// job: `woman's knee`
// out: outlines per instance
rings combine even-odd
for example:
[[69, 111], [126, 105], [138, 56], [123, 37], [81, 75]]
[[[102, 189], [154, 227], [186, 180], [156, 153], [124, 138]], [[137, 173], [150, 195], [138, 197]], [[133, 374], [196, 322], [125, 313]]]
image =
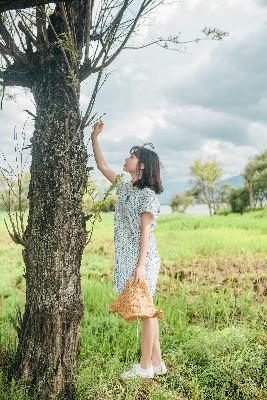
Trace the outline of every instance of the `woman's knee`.
[[154, 321], [154, 318], [148, 317], [143, 317], [142, 320], [142, 322], [148, 323], [149, 322], [154, 323], [153, 319]]
[[145, 317], [147, 318], [142, 318], [142, 325], [148, 326], [149, 325], [154, 326], [152, 327], [156, 327], [156, 323], [155, 318]]

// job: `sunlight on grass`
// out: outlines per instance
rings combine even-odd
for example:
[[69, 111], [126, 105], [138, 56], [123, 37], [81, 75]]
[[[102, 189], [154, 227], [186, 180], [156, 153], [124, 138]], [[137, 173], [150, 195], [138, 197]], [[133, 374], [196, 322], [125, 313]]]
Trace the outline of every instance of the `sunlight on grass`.
[[[263, 211], [249, 214], [207, 217], [198, 217], [182, 215], [161, 216], [154, 231], [161, 258], [161, 270], [154, 302], [164, 311], [165, 318], [160, 324], [162, 352], [169, 369], [169, 375], [148, 381], [135, 379], [124, 383], [119, 377], [120, 373], [140, 358], [140, 320], [128, 325], [120, 316], [109, 312], [108, 305], [117, 295], [113, 290], [112, 279], [114, 260], [113, 225], [113, 213], [102, 214], [103, 221], [96, 225], [92, 240], [84, 251], [81, 270], [83, 295], [85, 310], [81, 325], [81, 350], [79, 366], [75, 380], [78, 399], [136, 399], [197, 400], [256, 399], [263, 400], [267, 389], [266, 374], [267, 318], [267, 213]], [[13, 324], [18, 306], [23, 311], [25, 296], [25, 282], [23, 274], [22, 248], [11, 241], [1, 218], [0, 227], [0, 253], [1, 259], [0, 278], [0, 361], [1, 369], [0, 398], [14, 400], [32, 400], [27, 391], [15, 383], [6, 381], [6, 372], [15, 352], [17, 339]]]

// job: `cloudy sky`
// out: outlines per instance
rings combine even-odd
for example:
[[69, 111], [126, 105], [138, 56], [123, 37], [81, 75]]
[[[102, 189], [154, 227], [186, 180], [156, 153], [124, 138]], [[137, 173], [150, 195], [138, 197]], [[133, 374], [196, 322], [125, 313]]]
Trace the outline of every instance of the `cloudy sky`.
[[[155, 46], [137, 50], [124, 50], [110, 68], [111, 75], [99, 93], [93, 112], [106, 113], [103, 119], [105, 127], [99, 138], [99, 143], [107, 163], [117, 172], [121, 174], [124, 161], [133, 145], [152, 142], [163, 164], [162, 175], [165, 192], [160, 196], [163, 203], [167, 202], [171, 195], [186, 188], [190, 179], [189, 168], [195, 158], [207, 159], [211, 157], [222, 163], [225, 178], [240, 174], [249, 157], [267, 148], [267, 1], [263, 0], [186, 0], [160, 8], [139, 32], [138, 40], [145, 42], [159, 36], [182, 33], [181, 39], [185, 41], [204, 36], [200, 31], [206, 26], [214, 26], [230, 34], [222, 41], [204, 41], [188, 44], [184, 52], [171, 51]], [[27, 117], [23, 109], [28, 108], [33, 110], [32, 98], [22, 90], [16, 90], [16, 102], [5, 102], [0, 115], [1, 121], [1, 148], [11, 164], [15, 166], [15, 160], [13, 132], [15, 125], [19, 133]], [[85, 108], [90, 96], [92, 83], [89, 79], [82, 87], [81, 106]], [[96, 179], [103, 177], [96, 167], [93, 157], [90, 156], [88, 164], [95, 167], [92, 177]], [[27, 124], [27, 143], [31, 134], [31, 124]], [[88, 153], [92, 153], [91, 143], [88, 142]], [[1, 156], [1, 165], [6, 167], [6, 163]], [[90, 132], [89, 127], [85, 135], [88, 139]], [[30, 159], [25, 169], [29, 169]]]

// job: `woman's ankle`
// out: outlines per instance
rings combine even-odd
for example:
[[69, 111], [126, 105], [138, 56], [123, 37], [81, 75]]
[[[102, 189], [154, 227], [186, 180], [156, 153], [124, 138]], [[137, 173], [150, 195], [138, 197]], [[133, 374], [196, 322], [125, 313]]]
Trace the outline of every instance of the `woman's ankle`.
[[153, 367], [157, 366], [162, 362], [162, 358], [160, 357], [161, 358], [157, 357], [159, 358], [155, 358], [153, 359], [152, 357], [152, 365]]
[[145, 360], [142, 360], [142, 358], [140, 364], [143, 369], [147, 369], [152, 367], [153, 366], [152, 363], [152, 359], [150, 362]]

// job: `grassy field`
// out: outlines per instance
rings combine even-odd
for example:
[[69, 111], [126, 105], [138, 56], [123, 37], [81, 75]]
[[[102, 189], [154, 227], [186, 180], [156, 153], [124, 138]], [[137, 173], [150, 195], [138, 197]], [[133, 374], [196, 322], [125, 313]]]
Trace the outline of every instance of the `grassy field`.
[[[114, 250], [113, 237], [113, 213], [102, 214], [103, 221], [96, 226], [92, 240], [85, 250], [82, 263], [82, 287], [85, 304], [85, 312], [81, 328], [81, 353], [79, 369], [76, 379], [77, 399], [130, 399], [143, 400], [147, 399], [170, 400], [175, 399], [220, 400], [267, 399], [267, 209], [244, 215], [201, 217], [174, 215], [159, 216], [155, 234], [161, 258], [161, 270], [155, 302], [165, 313], [165, 320], [160, 321], [161, 339], [163, 357], [169, 368], [169, 375], [146, 381], [137, 379], [126, 382], [119, 379], [119, 374], [133, 362], [137, 362], [140, 356], [140, 320], [130, 325], [116, 315], [108, 312], [107, 305], [117, 296], [112, 290], [112, 281]], [[0, 226], [0, 253], [1, 257], [0, 274], [0, 358], [1, 370], [0, 399], [30, 399], [25, 388], [19, 388], [15, 383], [7, 384], [5, 378], [6, 368], [15, 351], [16, 345], [16, 335], [11, 321], [15, 318], [15, 307], [20, 306], [23, 310], [25, 285], [22, 275], [23, 267], [21, 248], [10, 241], [2, 219], [7, 216], [2, 212]]]

